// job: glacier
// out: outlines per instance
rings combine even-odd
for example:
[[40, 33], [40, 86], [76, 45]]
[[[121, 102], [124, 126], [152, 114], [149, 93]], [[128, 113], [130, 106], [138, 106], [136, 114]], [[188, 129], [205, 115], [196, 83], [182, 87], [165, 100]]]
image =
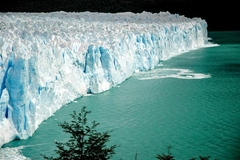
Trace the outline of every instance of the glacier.
[[200, 18], [188, 18], [182, 15], [166, 12], [152, 13], [148, 12], [136, 13], [127, 12], [121, 13], [74, 12], [61, 12], [37, 13], [0, 13], [0, 82], [1, 86], [0, 91], [0, 147], [9, 142], [16, 139], [25, 139], [33, 135], [34, 132], [42, 122], [54, 114], [63, 105], [70, 102], [79, 97], [89, 94], [95, 94], [103, 92], [123, 82], [134, 73], [153, 69], [159, 62], [191, 50], [212, 45], [209, 41], [206, 21]]

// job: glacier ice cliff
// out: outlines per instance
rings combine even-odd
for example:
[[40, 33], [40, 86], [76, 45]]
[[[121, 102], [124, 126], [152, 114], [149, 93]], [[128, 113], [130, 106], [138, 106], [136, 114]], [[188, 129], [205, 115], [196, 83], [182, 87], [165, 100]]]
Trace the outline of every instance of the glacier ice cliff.
[[145, 12], [137, 14], [131, 13], [96, 13], [86, 12], [78, 13], [56, 12], [49, 13], [0, 13], [0, 127], [0, 147], [4, 144], [15, 139], [25, 139], [32, 135], [42, 121], [53, 115], [53, 113], [65, 104], [72, 101], [77, 98], [89, 93], [95, 94], [105, 91], [121, 83], [128, 78], [135, 72], [153, 69], [159, 62], [193, 49], [204, 47], [209, 44], [207, 34], [207, 25], [206, 21], [200, 18], [188, 18], [184, 16], [167, 12], [161, 12], [157, 14]]

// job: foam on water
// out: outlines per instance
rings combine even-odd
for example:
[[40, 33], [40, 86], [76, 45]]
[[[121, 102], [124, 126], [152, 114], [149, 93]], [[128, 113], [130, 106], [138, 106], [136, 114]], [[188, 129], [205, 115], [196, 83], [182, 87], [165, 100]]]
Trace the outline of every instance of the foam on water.
[[188, 69], [172, 68], [155, 68], [157, 69], [147, 71], [145, 72], [140, 72], [135, 74], [134, 76], [138, 78], [140, 80], [149, 80], [153, 79], [170, 78], [189, 79], [198, 79], [211, 78], [211, 75], [207, 74], [200, 73], [196, 73], [193, 71]]

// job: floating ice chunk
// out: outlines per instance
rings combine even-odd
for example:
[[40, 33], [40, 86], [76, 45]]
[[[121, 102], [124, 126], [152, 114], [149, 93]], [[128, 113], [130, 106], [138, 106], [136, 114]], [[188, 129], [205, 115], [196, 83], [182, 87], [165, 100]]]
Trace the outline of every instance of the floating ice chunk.
[[0, 151], [0, 159], [3, 160], [8, 160], [12, 159], [17, 160], [31, 160], [30, 158], [24, 157], [21, 153], [21, 149], [22, 151], [23, 147], [19, 147], [11, 148], [5, 147], [7, 148], [1, 148]]
[[148, 71], [136, 73], [133, 75], [136, 77], [140, 80], [149, 80], [154, 79], [171, 78], [188, 79], [198, 79], [211, 78], [211, 75], [208, 74], [196, 73], [193, 71], [187, 69], [183, 69], [173, 68], [174, 69], [168, 68], [158, 68]]

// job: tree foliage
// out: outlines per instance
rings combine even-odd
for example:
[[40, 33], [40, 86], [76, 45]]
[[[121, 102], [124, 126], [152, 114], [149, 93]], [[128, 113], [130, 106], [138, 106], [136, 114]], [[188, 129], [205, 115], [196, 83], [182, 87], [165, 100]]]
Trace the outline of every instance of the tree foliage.
[[[167, 153], [157, 154], [156, 158], [159, 160], [175, 160], [173, 155], [172, 154], [170, 150], [171, 150], [171, 146], [168, 146], [167, 151]], [[209, 160], [210, 158], [210, 156], [202, 157], [204, 156], [199, 156], [199, 159], [202, 160]], [[192, 159], [188, 159], [191, 160], [197, 160], [197, 158], [190, 158]]]
[[107, 148], [106, 142], [108, 142], [110, 137], [109, 133], [112, 131], [107, 131], [102, 133], [97, 131], [96, 127], [100, 124], [93, 121], [91, 125], [89, 126], [87, 122], [87, 114], [91, 113], [90, 111], [86, 111], [86, 107], [85, 106], [81, 109], [80, 113], [73, 112], [73, 114], [70, 114], [72, 118], [71, 123], [66, 122], [60, 123], [59, 122], [59, 126], [63, 129], [63, 131], [70, 134], [71, 135], [69, 140], [65, 143], [59, 142], [55, 142], [57, 149], [54, 151], [60, 156], [56, 158], [50, 157], [48, 157], [44, 155], [43, 156], [44, 159], [53, 160], [105, 160], [110, 159], [115, 152], [116, 145], [111, 146]]
[[167, 154], [163, 153], [160, 155], [161, 154], [157, 154], [156, 158], [160, 160], [175, 160], [174, 157], [170, 151], [171, 147], [172, 146], [168, 146], [168, 150]]

